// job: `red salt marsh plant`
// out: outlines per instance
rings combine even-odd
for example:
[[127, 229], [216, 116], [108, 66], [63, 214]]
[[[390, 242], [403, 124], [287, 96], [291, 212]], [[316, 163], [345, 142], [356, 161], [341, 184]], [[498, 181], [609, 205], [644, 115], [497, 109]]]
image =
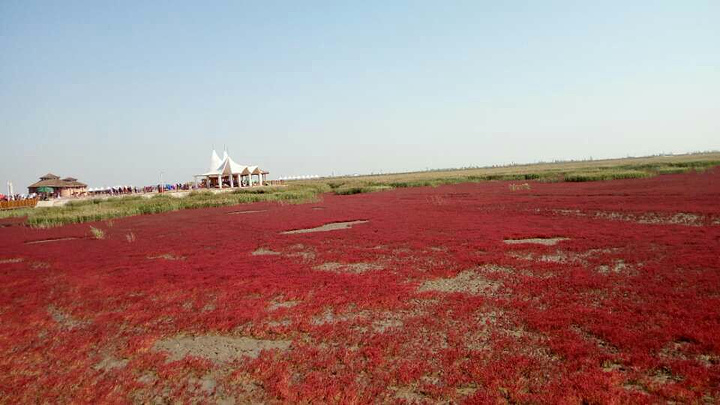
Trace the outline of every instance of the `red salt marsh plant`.
[[[238, 207], [209, 208], [114, 220], [113, 225], [90, 223], [104, 232], [104, 240], [90, 237], [87, 224], [40, 230], [17, 226], [0, 228], [0, 398], [8, 402], [92, 403], [107, 402], [356, 402], [432, 403], [437, 402], [607, 403], [710, 402], [720, 401], [720, 211], [720, 171], [600, 183], [532, 183], [531, 189], [516, 193], [504, 182], [413, 188], [347, 196], [324, 195], [323, 202], [312, 206], [259, 203], [242, 210], [253, 214], [231, 215]], [[636, 220], [652, 213], [661, 219], [692, 214], [692, 223]], [[326, 231], [285, 233], [362, 220], [367, 221]], [[600, 215], [596, 212], [618, 212], [622, 218]]]

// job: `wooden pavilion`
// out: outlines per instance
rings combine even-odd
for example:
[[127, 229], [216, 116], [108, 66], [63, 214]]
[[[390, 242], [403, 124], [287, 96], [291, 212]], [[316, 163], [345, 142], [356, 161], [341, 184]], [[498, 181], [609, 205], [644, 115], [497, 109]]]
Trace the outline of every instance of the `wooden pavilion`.
[[61, 179], [59, 176], [49, 173], [39, 178], [41, 180], [27, 187], [30, 194], [38, 194], [44, 190], [51, 190], [50, 192], [44, 191], [57, 197], [65, 197], [79, 195], [83, 194], [87, 192], [87, 185], [77, 180], [76, 178], [68, 177]]

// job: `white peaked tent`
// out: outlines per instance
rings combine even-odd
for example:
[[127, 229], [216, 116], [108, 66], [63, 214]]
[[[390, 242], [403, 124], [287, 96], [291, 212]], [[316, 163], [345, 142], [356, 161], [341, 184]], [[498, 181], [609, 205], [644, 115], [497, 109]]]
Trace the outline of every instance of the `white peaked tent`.
[[232, 160], [226, 151], [223, 152], [223, 157], [221, 160], [214, 149], [211, 156], [210, 168], [206, 173], [200, 174], [195, 176], [196, 186], [198, 182], [198, 178], [203, 178], [203, 182], [209, 187], [216, 187], [223, 188], [223, 183], [228, 182], [230, 187], [234, 187], [253, 186], [254, 182], [253, 176], [257, 176], [257, 184], [262, 185], [266, 180], [266, 176], [269, 172], [263, 171], [257, 166], [249, 166], [241, 165]]
[[205, 177], [212, 176], [218, 176], [220, 173], [218, 169], [221, 165], [223, 161], [219, 157], [216, 151], [214, 149], [212, 152], [209, 168], [205, 173], [197, 175], [194, 177], [207, 176]]
[[209, 167], [209, 171], [212, 171], [216, 169], [221, 165], [222, 161], [215, 150], [212, 151], [210, 166]]

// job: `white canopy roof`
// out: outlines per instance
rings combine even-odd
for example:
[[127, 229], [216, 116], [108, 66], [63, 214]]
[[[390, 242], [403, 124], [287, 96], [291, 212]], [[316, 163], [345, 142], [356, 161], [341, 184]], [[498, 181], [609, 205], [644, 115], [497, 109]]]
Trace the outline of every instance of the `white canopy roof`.
[[222, 161], [215, 150], [213, 150], [212, 153], [210, 167], [211, 170], [216, 168], [220, 165]]
[[226, 151], [224, 151], [222, 161], [219, 157], [215, 150], [213, 150], [211, 158], [210, 167], [208, 171], [198, 176], [220, 176], [218, 175], [227, 176], [232, 174], [234, 175], [238, 175], [261, 174], [261, 171], [258, 166], [251, 166], [241, 165], [232, 160]]
[[225, 157], [217, 171], [223, 175], [238, 174], [243, 175], [250, 174], [247, 166], [241, 165], [233, 161], [226, 153]]
[[221, 166], [222, 162], [222, 161], [215, 150], [213, 150], [212, 153], [211, 158], [210, 165], [208, 169], [207, 174], [218, 174], [217, 171], [220, 166]]

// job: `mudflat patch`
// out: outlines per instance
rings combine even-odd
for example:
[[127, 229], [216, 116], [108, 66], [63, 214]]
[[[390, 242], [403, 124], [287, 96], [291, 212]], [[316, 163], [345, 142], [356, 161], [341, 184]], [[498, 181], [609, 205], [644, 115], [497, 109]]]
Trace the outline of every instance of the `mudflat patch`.
[[360, 318], [365, 318], [369, 316], [369, 312], [365, 311], [357, 313], [355, 312], [337, 313], [331, 308], [327, 308], [324, 312], [313, 317], [311, 323], [317, 326], [330, 324], [334, 324], [340, 322], [347, 322], [356, 320]]
[[246, 210], [242, 211], [231, 211], [226, 214], [247, 214], [256, 213], [265, 212], [268, 210]]
[[246, 337], [234, 337], [226, 336], [207, 335], [203, 336], [182, 336], [163, 339], [156, 342], [152, 349], [156, 351], [163, 351], [169, 354], [168, 361], [176, 361], [188, 356], [201, 357], [216, 362], [225, 362], [244, 357], [256, 358], [264, 350], [287, 350], [292, 342], [285, 340], [265, 340]]
[[538, 254], [531, 251], [513, 251], [507, 252], [508, 256], [524, 260], [548, 263], [555, 263], [580, 265], [601, 274], [605, 275], [613, 273], [620, 274], [632, 275], [637, 273], [637, 269], [643, 265], [642, 263], [635, 263], [629, 262], [625, 259], [618, 257], [623, 251], [617, 248], [598, 248], [580, 252], [560, 250], [543, 254]]
[[616, 212], [596, 212], [594, 217], [604, 219], [634, 222], [642, 224], [679, 225], [692, 226], [701, 226], [710, 221], [705, 216], [691, 213], [677, 213], [672, 215], [657, 213], [646, 213], [640, 214]]
[[332, 231], [336, 230], [349, 229], [355, 225], [370, 222], [367, 220], [354, 220], [356, 221], [335, 222], [326, 224], [318, 227], [310, 228], [299, 229], [281, 232], [281, 234], [299, 234], [303, 233], [324, 232]]
[[314, 267], [315, 270], [332, 272], [339, 273], [344, 273], [359, 274], [364, 273], [369, 271], [373, 271], [382, 270], [384, 266], [374, 263], [346, 263], [328, 262]]
[[101, 361], [93, 365], [93, 369], [97, 370], [108, 371], [115, 369], [123, 368], [127, 365], [128, 361], [127, 359], [119, 359], [109, 356], [108, 357], [104, 357]]
[[306, 261], [314, 260], [317, 256], [315, 248], [301, 244], [297, 244], [290, 247], [292, 251], [286, 255], [292, 257], [299, 257]]
[[89, 322], [75, 319], [70, 315], [54, 306], [51, 305], [47, 307], [47, 312], [51, 317], [61, 328], [69, 330], [79, 327], [85, 326]]
[[399, 387], [392, 386], [387, 389], [394, 393], [393, 398], [399, 400], [409, 403], [425, 403], [430, 398], [423, 394], [418, 392], [420, 390], [416, 387], [411, 386], [407, 386]]
[[617, 259], [611, 264], [604, 264], [597, 267], [596, 271], [601, 274], [617, 273], [621, 273], [630, 267], [625, 263], [625, 261], [621, 259]]
[[177, 260], [184, 260], [185, 258], [184, 256], [180, 256], [167, 253], [169, 254], [164, 254], [149, 256], [147, 256], [147, 258], [153, 260], [157, 259], [170, 260], [172, 261]]
[[372, 324], [372, 328], [375, 332], [382, 333], [390, 329], [399, 328], [405, 325], [403, 321], [399, 319], [387, 318], [380, 318], [382, 319], [375, 320]]
[[55, 238], [36, 240], [31, 241], [27, 241], [24, 243], [29, 244], [34, 244], [47, 243], [64, 241], [80, 239], [76, 237], [63, 237], [61, 238]]
[[625, 221], [643, 224], [672, 225], [697, 226], [714, 225], [720, 224], [720, 219], [713, 218], [713, 216], [686, 212], [681, 212], [672, 214], [653, 212], [640, 213], [609, 211], [590, 211], [584, 212], [580, 210], [567, 210], [557, 209], [552, 211], [559, 214], [569, 216], [587, 217], [592, 218], [619, 221]]
[[565, 240], [569, 240], [569, 238], [563, 237], [556, 237], [552, 238], [537, 238], [515, 239], [505, 239], [503, 243], [510, 244], [539, 244], [548, 246], [555, 245], [560, 242]]
[[257, 249], [250, 254], [254, 256], [273, 255], [280, 255], [280, 253], [269, 249], [263, 248], [259, 248]]
[[502, 283], [488, 279], [472, 270], [466, 270], [451, 278], [441, 278], [424, 282], [417, 290], [420, 292], [434, 291], [448, 293], [461, 292], [475, 295], [484, 294], [491, 294], [501, 287]]
[[276, 310], [280, 308], [290, 308], [295, 306], [297, 305], [302, 301], [292, 300], [290, 301], [277, 301], [271, 302], [269, 306], [268, 307], [268, 311], [272, 311]]

